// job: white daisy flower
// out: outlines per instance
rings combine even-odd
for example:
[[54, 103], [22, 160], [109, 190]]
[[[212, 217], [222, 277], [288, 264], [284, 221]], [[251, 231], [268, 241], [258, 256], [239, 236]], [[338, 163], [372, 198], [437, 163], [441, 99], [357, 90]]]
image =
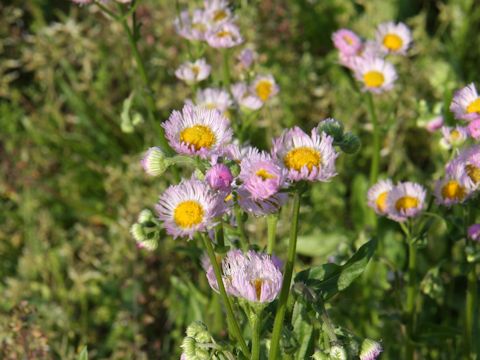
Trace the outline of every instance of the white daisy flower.
[[368, 199], [368, 206], [372, 208], [377, 214], [382, 215], [386, 215], [387, 211], [387, 204], [388, 196], [390, 192], [394, 187], [393, 182], [389, 179], [385, 180], [381, 180], [371, 187], [368, 191], [367, 197]]
[[469, 121], [474, 121], [480, 119], [480, 98], [477, 92], [475, 85], [472, 83], [467, 86], [456, 92], [453, 98], [452, 102], [450, 106], [450, 110], [454, 113], [456, 119], [459, 119]]
[[392, 89], [397, 76], [394, 66], [390, 63], [380, 58], [358, 58], [354, 65], [354, 70], [355, 76], [364, 86], [364, 91], [369, 91], [375, 93], [381, 93]]
[[382, 50], [386, 53], [392, 53], [405, 55], [408, 49], [412, 42], [412, 35], [410, 29], [403, 23], [386, 22], [388, 23], [383, 23], [378, 26], [375, 37], [378, 44]]
[[193, 62], [188, 61], [182, 64], [175, 72], [176, 77], [184, 81], [188, 84], [193, 84], [201, 81], [206, 79], [210, 74], [211, 70], [211, 66], [206, 63], [205, 59], [201, 58]]

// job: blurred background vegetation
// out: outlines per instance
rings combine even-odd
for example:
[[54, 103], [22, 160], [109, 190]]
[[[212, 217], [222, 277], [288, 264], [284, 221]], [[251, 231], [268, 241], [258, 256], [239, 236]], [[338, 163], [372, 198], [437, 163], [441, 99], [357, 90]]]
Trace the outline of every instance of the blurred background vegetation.
[[[123, 102], [135, 88], [134, 110], [146, 114], [142, 85], [138, 77], [127, 40], [120, 26], [106, 18], [95, 6], [79, 7], [65, 0], [1, 0], [0, 13], [0, 359], [73, 359], [85, 343], [92, 359], [173, 359], [179, 357], [179, 342], [188, 323], [201, 318], [214, 328], [222, 325], [209, 314], [209, 293], [194, 245], [165, 238], [155, 253], [138, 250], [128, 231], [140, 210], [153, 204], [170, 179], [150, 180], [142, 173], [139, 163], [142, 151], [156, 142], [142, 123], [127, 133], [121, 117]], [[336, 63], [338, 55], [332, 50], [331, 33], [341, 27], [349, 27], [365, 37], [372, 37], [377, 23], [394, 19], [404, 21], [413, 28], [415, 43], [410, 58], [397, 60], [400, 79], [396, 90], [379, 98], [377, 105], [386, 135], [383, 144], [383, 171], [397, 180], [412, 179], [430, 186], [448, 156], [438, 145], [438, 139], [418, 125], [433, 115], [435, 104], [449, 103], [453, 89], [480, 78], [480, 9], [473, 0], [270, 0], [254, 1], [242, 0], [234, 5], [243, 36], [258, 51], [263, 71], [273, 73], [282, 89], [277, 101], [263, 113], [251, 141], [264, 149], [281, 128], [296, 124], [309, 129], [328, 115], [339, 119], [363, 138], [363, 150], [357, 155], [340, 157], [337, 177], [332, 183], [315, 185], [306, 204], [302, 207], [299, 252], [305, 264], [345, 259], [364, 237], [369, 222], [365, 205], [370, 131], [363, 95], [354, 87], [350, 75]], [[387, 358], [394, 358], [399, 346], [398, 294], [394, 285], [401, 275], [391, 269], [404, 269], [405, 250], [399, 233], [386, 221], [382, 256], [358, 282], [333, 301], [332, 320], [361, 335], [383, 340]], [[460, 325], [451, 321], [461, 314], [464, 283], [456, 280], [462, 270], [460, 265], [444, 267], [438, 261], [453, 242], [439, 223], [420, 258], [420, 269], [439, 268], [424, 278], [424, 317], [433, 323], [424, 322], [425, 358], [453, 359]], [[185, 41], [175, 34], [172, 23], [177, 11], [173, 0], [146, 0], [138, 7], [137, 18], [142, 24], [140, 45], [154, 89], [160, 122], [191, 95], [189, 88], [174, 78], [174, 70], [187, 56]], [[263, 245], [266, 226], [260, 221], [251, 221], [249, 229]], [[209, 50], [207, 57], [211, 63], [219, 63], [219, 53]], [[286, 234], [288, 221], [280, 222], [280, 235]], [[196, 3], [182, 0], [180, 8]]]

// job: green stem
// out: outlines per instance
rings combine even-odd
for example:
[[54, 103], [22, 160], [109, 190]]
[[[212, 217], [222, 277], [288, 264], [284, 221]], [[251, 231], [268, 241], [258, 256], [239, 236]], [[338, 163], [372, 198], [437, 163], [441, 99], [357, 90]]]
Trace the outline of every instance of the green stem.
[[468, 357], [473, 359], [475, 355], [476, 351], [474, 343], [475, 329], [476, 323], [478, 320], [477, 311], [477, 277], [475, 269], [475, 264], [470, 264], [471, 267], [467, 279], [468, 277], [466, 300], [466, 307], [465, 330], [465, 334], [466, 348]]
[[371, 93], [367, 91], [367, 101], [369, 114], [373, 127], [373, 151], [371, 163], [370, 174], [370, 183], [371, 185], [377, 182], [378, 178], [379, 171], [380, 149], [380, 132], [377, 115], [375, 109], [373, 98]]
[[223, 52], [222, 66], [223, 68], [223, 85], [227, 90], [229, 92], [231, 91], [230, 88], [231, 81], [229, 64], [230, 60], [230, 52], [228, 49], [224, 49]]
[[261, 311], [257, 311], [254, 315], [251, 316], [252, 338], [252, 351], [251, 360], [259, 360], [260, 358], [260, 340], [261, 318]]
[[222, 249], [224, 246], [224, 236], [223, 223], [221, 219], [220, 222], [215, 229], [215, 236], [217, 244], [217, 246], [221, 247]]
[[277, 360], [279, 355], [279, 345], [287, 304], [295, 260], [298, 229], [298, 221], [301, 195], [299, 190], [296, 190], [293, 195], [292, 218], [288, 251], [287, 258], [279, 300], [273, 328], [269, 358], [271, 360]]
[[[159, 145], [163, 151], [170, 155], [173, 153], [169, 146], [164, 134], [164, 130], [156, 120], [156, 115], [155, 117], [156, 109], [154, 95], [149, 78], [146, 71], [145, 65], [138, 49], [136, 37], [129, 26], [126, 18], [124, 17], [118, 19], [124, 30], [127, 35], [128, 40], [141, 78], [146, 90], [147, 96], [146, 96], [149, 121], [153, 131], [159, 134]], [[135, 19], [135, 13], [132, 13], [132, 18]], [[120, 7], [123, 14], [124, 9]]]
[[406, 305], [407, 323], [407, 334], [406, 359], [409, 360], [414, 359], [413, 335], [415, 330], [415, 324], [416, 310], [415, 306], [416, 298], [416, 274], [415, 270], [416, 266], [416, 260], [417, 252], [415, 244], [412, 241], [410, 234], [408, 234], [407, 239], [409, 248], [408, 269], [407, 297]]
[[240, 233], [240, 243], [243, 250], [247, 250], [249, 245], [249, 243], [243, 219], [243, 214], [241, 209], [238, 205], [234, 205], [234, 212], [237, 223], [237, 226]]
[[267, 216], [267, 254], [272, 255], [274, 249], [276, 236], [276, 229], [279, 215], [277, 213], [275, 214], [271, 214]]
[[250, 354], [248, 348], [244, 339], [237, 321], [234, 315], [231, 302], [226, 292], [221, 273], [220, 267], [217, 261], [211, 241], [205, 236], [202, 237], [204, 244], [215, 274], [220, 294], [222, 298], [226, 308], [227, 320], [232, 326], [233, 335], [237, 340], [245, 356], [249, 357]]

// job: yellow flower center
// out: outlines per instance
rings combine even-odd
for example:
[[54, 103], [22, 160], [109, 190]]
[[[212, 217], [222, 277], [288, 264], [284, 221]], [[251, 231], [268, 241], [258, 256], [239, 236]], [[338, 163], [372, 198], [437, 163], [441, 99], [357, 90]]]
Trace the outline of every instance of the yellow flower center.
[[321, 164], [321, 154], [313, 148], [305, 147], [300, 147], [291, 150], [285, 155], [284, 159], [284, 163], [287, 168], [292, 169], [299, 171], [306, 166], [310, 172], [313, 167], [319, 167]]
[[228, 202], [233, 199], [233, 194], [232, 193], [228, 194], [224, 199], [224, 202]]
[[189, 200], [179, 203], [174, 211], [174, 220], [177, 225], [182, 228], [190, 228], [202, 222], [204, 214], [203, 207], [196, 201]]
[[470, 164], [467, 164], [465, 168], [468, 176], [469, 176], [472, 181], [476, 184], [480, 183], [480, 168]]
[[262, 168], [256, 172], [257, 177], [258, 176], [264, 181], [268, 179], [272, 179], [276, 178], [276, 176], [272, 174], [271, 174], [266, 170]]
[[373, 71], [366, 72], [363, 77], [364, 78], [364, 82], [367, 87], [376, 88], [377, 88], [383, 85], [385, 79], [383, 74], [382, 73], [378, 71], [372, 70]]
[[260, 300], [261, 296], [261, 293], [263, 281], [264, 280], [256, 278], [258, 279], [256, 279], [252, 281], [252, 285], [253, 285], [255, 289], [256, 295], [257, 300]]
[[200, 71], [200, 67], [196, 65], [193, 65], [191, 68], [191, 70], [195, 76], [199, 76], [198, 75]]
[[480, 113], [480, 98], [477, 98], [477, 99], [471, 102], [467, 107], [467, 110], [466, 108], [467, 113]]
[[221, 10], [217, 10], [214, 14], [213, 19], [214, 22], [218, 22], [226, 18], [227, 17], [227, 13], [223, 9], [219, 9]]
[[454, 180], [449, 180], [442, 188], [441, 193], [443, 198], [453, 200], [457, 200], [459, 201], [464, 199], [466, 195], [465, 188], [458, 183], [458, 182]]
[[405, 196], [398, 199], [395, 204], [397, 211], [403, 211], [414, 208], [418, 207], [419, 203], [419, 202], [418, 198], [410, 196]]
[[343, 38], [345, 41], [346, 42], [350, 45], [354, 44], [353, 43], [353, 41], [351, 37], [347, 35], [344, 35]]
[[201, 22], [197, 22], [199, 23], [193, 23], [192, 26], [193, 30], [194, 30], [198, 31], [202, 33], [206, 32], [206, 28], [207, 29], [205, 24]]
[[264, 102], [271, 96], [273, 88], [273, 84], [268, 80], [260, 80], [256, 85], [255, 89], [256, 91], [257, 96]]
[[395, 34], [388, 34], [384, 37], [383, 41], [383, 45], [388, 49], [392, 51], [398, 51], [403, 45], [403, 41], [401, 37]]
[[216, 35], [217, 38], [221, 38], [228, 37], [232, 35], [230, 31], [224, 30], [217, 32]]
[[451, 140], [453, 140], [454, 141], [459, 139], [460, 137], [460, 132], [458, 130], [454, 129], [455, 130], [452, 130], [450, 134]]
[[197, 151], [203, 148], [209, 149], [215, 144], [216, 140], [215, 135], [209, 127], [202, 125], [194, 125], [194, 126], [186, 128], [180, 132], [180, 141], [184, 142], [193, 147]]
[[389, 192], [387, 191], [382, 193], [377, 197], [377, 198], [375, 203], [377, 207], [377, 208], [380, 212], [385, 213], [387, 208], [387, 200]]
[[209, 103], [207, 103], [204, 105], [207, 109], [212, 110], [217, 108], [216, 104], [211, 102]]

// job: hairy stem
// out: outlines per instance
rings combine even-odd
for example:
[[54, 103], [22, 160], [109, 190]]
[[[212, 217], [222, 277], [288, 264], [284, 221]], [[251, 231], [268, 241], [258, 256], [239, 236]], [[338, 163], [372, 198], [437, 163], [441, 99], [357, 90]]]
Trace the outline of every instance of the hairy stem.
[[289, 244], [287, 258], [279, 300], [273, 328], [269, 358], [270, 360], [274, 360], [278, 359], [279, 349], [279, 345], [288, 299], [295, 260], [298, 229], [298, 221], [301, 195], [299, 190], [294, 192], [293, 200], [292, 213]]
[[247, 250], [248, 248], [249, 243], [243, 219], [243, 214], [241, 209], [238, 205], [234, 205], [234, 212], [237, 223], [237, 226], [240, 233], [240, 243], [243, 250]]
[[251, 360], [259, 360], [260, 358], [260, 339], [261, 317], [261, 311], [258, 311], [258, 312], [251, 316], [252, 338], [252, 351]]
[[373, 127], [373, 150], [371, 162], [370, 175], [370, 183], [371, 185], [377, 182], [378, 178], [379, 171], [380, 149], [380, 131], [376, 112], [372, 95], [370, 92], [367, 92], [367, 101], [369, 114]]
[[468, 358], [474, 359], [476, 351], [475, 346], [475, 339], [474, 341], [476, 326], [479, 320], [478, 318], [477, 299], [477, 280], [476, 269], [475, 264], [471, 264], [469, 272], [467, 276], [466, 308], [465, 319], [465, 337], [466, 351]]
[[267, 254], [272, 255], [274, 249], [276, 237], [276, 231], [278, 219], [279, 214], [271, 214], [267, 216], [267, 241], [268, 239], [267, 246]]
[[416, 270], [415, 272], [416, 265], [416, 261], [417, 251], [416, 247], [411, 238], [408, 233], [407, 239], [409, 248], [408, 261], [408, 272], [407, 295], [406, 305], [407, 325], [407, 343], [406, 350], [407, 354], [406, 359], [410, 360], [415, 358], [414, 357], [413, 335], [415, 331], [416, 304]]

